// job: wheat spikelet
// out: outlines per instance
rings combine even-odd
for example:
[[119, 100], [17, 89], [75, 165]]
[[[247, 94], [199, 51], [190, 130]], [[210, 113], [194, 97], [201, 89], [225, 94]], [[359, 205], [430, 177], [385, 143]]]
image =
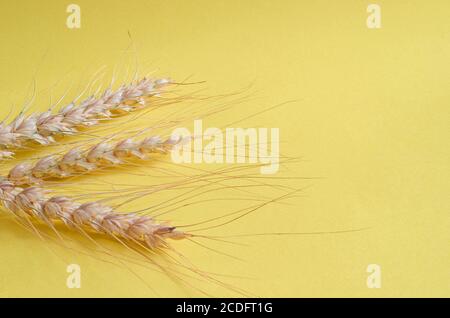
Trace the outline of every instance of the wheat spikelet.
[[119, 238], [129, 242], [138, 242], [147, 246], [151, 249], [162, 247], [168, 247], [167, 239], [182, 239], [190, 236], [189, 234], [179, 231], [175, 227], [162, 223], [158, 223], [150, 217], [129, 213], [117, 213], [113, 208], [97, 202], [79, 203], [68, 197], [58, 196], [46, 198], [47, 191], [39, 187], [20, 188], [7, 180], [1, 180], [0, 185], [0, 204], [6, 210], [22, 220], [27, 219], [38, 220], [50, 224], [60, 221], [72, 229], [86, 228], [96, 233], [104, 234], [112, 238]]
[[89, 127], [97, 124], [102, 120], [109, 119], [115, 116], [128, 113], [146, 106], [146, 98], [160, 94], [163, 88], [171, 82], [167, 79], [152, 79], [145, 78], [129, 85], [123, 85], [116, 90], [107, 89], [100, 97], [91, 96], [81, 102], [78, 106], [72, 103], [64, 107], [58, 112], [53, 115], [51, 111], [25, 116], [23, 113], [18, 116], [9, 124], [0, 123], [0, 159], [12, 158], [14, 152], [8, 149], [21, 148], [26, 142], [34, 142], [43, 145], [47, 145], [55, 142], [54, 136], [61, 135], [68, 135], [77, 134], [79, 127]]
[[0, 150], [0, 160], [7, 159], [12, 159], [14, 154], [13, 152], [4, 150]]
[[24, 162], [17, 165], [10, 170], [8, 174], [8, 180], [12, 182], [16, 185], [33, 184], [38, 184], [49, 178], [65, 178], [85, 173], [92, 172], [101, 168], [122, 164], [128, 159], [136, 158], [140, 159], [144, 159], [151, 153], [166, 153], [171, 150], [173, 146], [180, 142], [181, 139], [175, 139], [171, 137], [163, 141], [160, 136], [152, 136], [136, 141], [131, 138], [127, 138], [113, 143], [106, 141], [101, 142], [92, 146], [85, 150], [80, 147], [73, 148], [63, 155], [50, 155], [43, 158], [34, 163], [28, 162]]

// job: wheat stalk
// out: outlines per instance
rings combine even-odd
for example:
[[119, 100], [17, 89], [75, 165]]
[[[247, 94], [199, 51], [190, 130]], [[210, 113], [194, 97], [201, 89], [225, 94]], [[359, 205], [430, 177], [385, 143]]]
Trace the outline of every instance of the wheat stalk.
[[92, 146], [85, 150], [80, 147], [76, 147], [61, 155], [49, 155], [33, 163], [29, 162], [24, 162], [17, 165], [10, 170], [8, 174], [8, 180], [12, 182], [16, 185], [33, 184], [37, 184], [42, 183], [45, 179], [54, 178], [60, 179], [91, 172], [99, 169], [124, 163], [128, 159], [136, 158], [141, 159], [145, 159], [149, 153], [166, 153], [172, 149], [182, 139], [169, 138], [164, 140], [159, 136], [152, 136], [136, 141], [131, 138], [127, 138], [114, 143], [106, 141], [101, 142]]
[[144, 244], [151, 249], [162, 247], [168, 247], [167, 238], [176, 240], [189, 237], [189, 234], [179, 231], [174, 227], [164, 223], [158, 223], [152, 218], [131, 213], [118, 213], [112, 207], [104, 205], [98, 202], [78, 203], [68, 197], [58, 196], [46, 198], [47, 191], [39, 187], [20, 188], [7, 180], [0, 180], [0, 204], [6, 210], [22, 220], [39, 220], [51, 225], [56, 221], [60, 221], [72, 229], [79, 229], [86, 228], [96, 233], [104, 234], [115, 239], [121, 239], [127, 242]]
[[152, 79], [145, 78], [129, 85], [122, 85], [116, 90], [108, 89], [99, 97], [91, 96], [84, 100], [78, 106], [72, 102], [53, 115], [50, 110], [42, 113], [32, 114], [28, 116], [21, 114], [18, 116], [9, 124], [0, 123], [0, 159], [11, 158], [14, 152], [8, 149], [21, 148], [26, 142], [34, 142], [43, 145], [47, 145], [55, 142], [54, 136], [61, 135], [72, 135], [77, 133], [79, 127], [89, 127], [97, 124], [102, 120], [109, 119], [116, 116], [134, 111], [145, 106], [147, 97], [158, 95], [163, 87], [171, 83], [169, 79]]

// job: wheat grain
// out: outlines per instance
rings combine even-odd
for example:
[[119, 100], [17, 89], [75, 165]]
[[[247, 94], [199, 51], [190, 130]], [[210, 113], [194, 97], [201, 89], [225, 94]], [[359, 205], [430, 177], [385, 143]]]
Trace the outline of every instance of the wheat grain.
[[7, 159], [12, 159], [14, 154], [13, 152], [4, 150], [0, 150], [0, 160]]
[[63, 155], [50, 155], [43, 158], [34, 163], [28, 162], [24, 162], [17, 165], [10, 170], [8, 174], [8, 180], [12, 182], [16, 185], [33, 184], [38, 184], [49, 178], [56, 178], [60, 179], [94, 171], [106, 167], [121, 164], [127, 160], [132, 158], [145, 159], [151, 153], [166, 153], [171, 150], [173, 146], [180, 142], [181, 139], [175, 139], [171, 137], [165, 140], [158, 136], [152, 136], [136, 141], [131, 138], [127, 138], [114, 143], [104, 141], [94, 145], [85, 150], [80, 147], [73, 148]]
[[39, 187], [20, 188], [7, 180], [0, 180], [0, 205], [9, 212], [21, 219], [39, 220], [52, 225], [56, 222], [61, 222], [73, 229], [87, 228], [96, 233], [104, 234], [112, 238], [119, 238], [129, 242], [138, 242], [147, 246], [151, 249], [162, 247], [168, 247], [167, 239], [183, 239], [191, 235], [180, 231], [174, 227], [164, 223], [159, 223], [149, 217], [131, 213], [118, 213], [112, 207], [104, 205], [98, 202], [78, 203], [68, 197], [58, 196], [47, 198], [47, 191]]
[[160, 94], [165, 86], [171, 83], [169, 79], [153, 79], [143, 78], [143, 79], [128, 85], [123, 85], [116, 90], [108, 89], [99, 97], [91, 96], [81, 102], [78, 106], [72, 103], [64, 107], [58, 112], [54, 114], [50, 111], [34, 114], [27, 116], [20, 114], [9, 124], [0, 123], [0, 159], [9, 158], [13, 156], [13, 151], [9, 150], [22, 147], [26, 142], [33, 142], [43, 145], [47, 145], [55, 142], [54, 136], [63, 135], [72, 135], [77, 133], [80, 127], [89, 127], [97, 124], [102, 120], [109, 119], [113, 117], [131, 112], [146, 106], [146, 98]]

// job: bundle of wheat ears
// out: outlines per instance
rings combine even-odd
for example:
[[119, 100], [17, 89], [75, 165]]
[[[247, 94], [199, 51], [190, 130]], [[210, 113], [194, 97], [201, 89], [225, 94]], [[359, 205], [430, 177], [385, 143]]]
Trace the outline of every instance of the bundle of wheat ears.
[[[179, 102], [179, 96], [166, 103], [164, 99], [173, 87], [181, 85], [166, 78], [144, 78], [114, 89], [109, 88], [99, 94], [95, 94], [78, 103], [72, 102], [58, 110], [52, 108], [47, 111], [28, 114], [24, 110], [12, 120], [0, 122], [0, 162], [3, 166], [14, 159], [14, 165], [0, 174], [0, 204], [3, 210], [21, 225], [42, 237], [43, 235], [36, 227], [42, 225], [56, 233], [58, 238], [62, 238], [60, 227], [96, 243], [99, 236], [119, 243], [143, 256], [164, 273], [168, 271], [155, 263], [149, 255], [172, 252], [180, 256], [171, 246], [171, 240], [183, 240], [193, 242], [199, 246], [212, 250], [196, 240], [205, 239], [225, 242], [224, 237], [201, 235], [196, 232], [219, 227], [249, 214], [270, 203], [293, 196], [297, 190], [285, 184], [279, 185], [268, 182], [259, 175], [251, 174], [248, 169], [249, 165], [235, 166], [209, 171], [189, 167], [189, 173], [180, 175], [182, 181], [162, 183], [142, 188], [130, 187], [123, 193], [105, 191], [107, 198], [99, 197], [83, 188], [78, 196], [75, 192], [55, 194], [54, 187], [61, 188], [70, 184], [73, 178], [119, 170], [132, 162], [141, 167], [161, 156], [169, 154], [175, 147], [181, 145], [186, 139], [158, 133], [149, 134], [146, 119], [143, 129], [104, 136], [92, 134], [115, 122], [117, 117], [124, 119], [134, 117], [139, 118], [144, 113], [152, 111], [159, 106]], [[214, 200], [224, 201], [228, 198], [215, 198], [212, 193], [231, 188], [238, 193], [248, 194], [250, 187], [266, 187], [283, 190], [283, 195], [275, 199], [255, 196], [237, 200], [254, 201], [255, 205], [216, 217], [182, 226], [174, 226], [168, 221], [158, 219], [163, 215], [186, 206]], [[183, 193], [141, 210], [124, 210], [123, 206], [136, 198], [141, 198], [176, 188], [183, 189]], [[176, 262], [176, 266], [186, 269], [208, 280], [244, 295], [240, 290], [228, 285], [193, 267]], [[90, 134], [95, 137], [79, 144], [67, 141], [66, 136], [81, 136]], [[179, 123], [169, 114], [160, 127], [177, 128]], [[187, 113], [188, 121], [199, 114], [189, 109], [184, 109], [181, 114]], [[248, 180], [248, 184], [230, 186], [227, 181]], [[41, 156], [34, 156], [35, 150], [45, 150], [47, 154]], [[61, 151], [48, 154], [55, 146], [64, 147]], [[208, 106], [204, 116], [217, 113]], [[169, 273], [183, 281], [177, 270]], [[116, 197], [125, 198], [125, 202], [115, 203]], [[227, 104], [220, 104], [219, 110], [227, 108]], [[199, 199], [203, 195], [208, 195], [207, 199]], [[190, 198], [198, 200], [189, 203]], [[159, 213], [150, 216], [151, 211]], [[140, 213], [146, 209], [150, 213]]]
[[[118, 213], [112, 207], [96, 202], [79, 203], [70, 197], [62, 196], [48, 197], [48, 191], [42, 185], [44, 180], [51, 178], [62, 179], [82, 173], [88, 173], [106, 166], [119, 165], [124, 159], [132, 157], [143, 159], [150, 153], [169, 151], [177, 141], [170, 138], [163, 140], [158, 136], [151, 136], [138, 141], [129, 138], [113, 143], [103, 141], [84, 149], [77, 147], [70, 150], [65, 154], [47, 156], [33, 163], [26, 162], [17, 164], [6, 176], [0, 178], [0, 203], [5, 210], [21, 220], [42, 221], [50, 226], [56, 221], [60, 221], [72, 229], [88, 228], [92, 231], [113, 237], [119, 237], [124, 240], [141, 242], [151, 249], [167, 246], [166, 239], [182, 239], [189, 235], [177, 230], [175, 227], [159, 223], [152, 218], [131, 213]], [[152, 105], [151, 98], [160, 94], [172, 82], [167, 79], [154, 79], [145, 78], [128, 85], [123, 85], [116, 90], [107, 89], [100, 97], [90, 96], [78, 105], [71, 103], [54, 114], [50, 111], [29, 115], [21, 114], [8, 124], [0, 124], [0, 160], [11, 159], [17, 150], [34, 144], [44, 146], [55, 143], [55, 137], [66, 135], [75, 135], [83, 128], [99, 125], [105, 120], [109, 120]]]

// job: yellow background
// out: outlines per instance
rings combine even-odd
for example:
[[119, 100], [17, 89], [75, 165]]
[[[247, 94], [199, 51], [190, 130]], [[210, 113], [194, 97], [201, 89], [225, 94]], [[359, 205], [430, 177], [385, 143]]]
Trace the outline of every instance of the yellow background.
[[[252, 83], [254, 100], [245, 105], [255, 110], [291, 100], [296, 101], [259, 117], [259, 124], [281, 128], [281, 152], [305, 159], [294, 168], [299, 175], [319, 178], [309, 182], [303, 196], [284, 207], [271, 206], [262, 217], [253, 216], [250, 223], [235, 227], [237, 233], [272, 232], [272, 227], [286, 231], [325, 231], [369, 227], [366, 231], [336, 235], [271, 237], [249, 238], [250, 247], [232, 249], [233, 255], [243, 258], [243, 262], [217, 256], [199, 257], [193, 252], [191, 260], [203, 268], [225, 273], [231, 268], [250, 279], [236, 279], [232, 283], [260, 296], [288, 297], [321, 296], [391, 297], [396, 296], [449, 296], [449, 189], [449, 152], [450, 22], [450, 1], [376, 1], [382, 9], [382, 29], [367, 29], [366, 24], [368, 1], [266, 1], [262, 0], [122, 1], [73, 1], [81, 7], [81, 29], [66, 28], [68, 1], [2, 1], [0, 5], [0, 72], [1, 115], [6, 116], [13, 102], [22, 102], [34, 75], [40, 88], [47, 88], [67, 74], [91, 74], [102, 65], [113, 66], [130, 44], [130, 33], [142, 64], [179, 80], [191, 75], [193, 80], [207, 80], [206, 86], [214, 93], [236, 91]], [[0, 296], [57, 296], [70, 297], [93, 296], [155, 296], [148, 288], [127, 271], [74, 253], [65, 253], [69, 262], [81, 264], [82, 270], [82, 289], [66, 288], [66, 265], [42, 241], [10, 222], [0, 219]], [[190, 296], [183, 288], [165, 284], [163, 278], [156, 276], [148, 279], [161, 296]], [[382, 271], [382, 289], [370, 289], [366, 287], [367, 264], [380, 264]], [[210, 291], [215, 296], [230, 295], [220, 288]], [[189, 256], [191, 245], [178, 246]], [[225, 120], [239, 119], [237, 110]], [[45, 110], [46, 104], [36, 105]]]

